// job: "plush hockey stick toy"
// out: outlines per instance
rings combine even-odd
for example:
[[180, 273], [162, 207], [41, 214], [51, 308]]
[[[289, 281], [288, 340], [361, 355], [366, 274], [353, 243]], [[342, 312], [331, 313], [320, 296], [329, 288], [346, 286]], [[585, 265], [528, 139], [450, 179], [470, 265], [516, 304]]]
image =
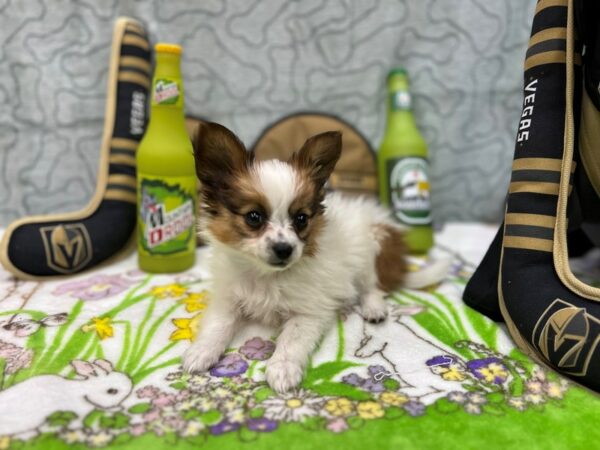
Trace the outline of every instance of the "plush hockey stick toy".
[[[518, 135], [504, 223], [486, 256], [465, 291], [464, 302], [495, 318], [501, 315], [518, 346], [531, 356], [590, 388], [600, 392], [600, 289], [584, 283], [571, 272], [568, 258], [578, 246], [588, 247], [590, 243], [581, 231], [585, 230], [591, 241], [596, 240], [593, 231], [600, 221], [598, 212], [600, 208], [600, 116], [597, 86], [600, 80], [598, 50], [599, 38], [598, 23], [600, 8], [595, 0], [538, 0], [530, 43], [525, 63], [524, 104]], [[582, 42], [586, 45], [585, 57], [581, 55]]]
[[136, 200], [135, 151], [143, 135], [146, 123], [146, 100], [151, 81], [150, 48], [146, 33], [141, 25], [132, 19], [120, 18], [115, 25], [113, 35], [103, 136], [97, 185], [94, 196], [85, 209], [75, 213], [28, 217], [18, 220], [8, 226], [0, 245], [0, 260], [5, 268], [20, 278], [34, 278], [77, 273], [104, 261], [122, 251], [133, 235], [136, 223]]

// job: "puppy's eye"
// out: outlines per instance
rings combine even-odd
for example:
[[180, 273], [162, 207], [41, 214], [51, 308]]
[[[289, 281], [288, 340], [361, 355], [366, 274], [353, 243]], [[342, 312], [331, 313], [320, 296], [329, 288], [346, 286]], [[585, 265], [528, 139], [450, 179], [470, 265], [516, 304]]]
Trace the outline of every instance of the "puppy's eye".
[[301, 230], [305, 228], [307, 226], [308, 222], [308, 215], [303, 213], [299, 213], [294, 216], [294, 226], [297, 230]]
[[111, 395], [116, 395], [118, 392], [118, 390], [113, 388], [111, 388], [107, 390], [107, 393]]
[[263, 223], [264, 222], [264, 218], [262, 214], [260, 212], [256, 211], [251, 211], [245, 215], [245, 220], [248, 226], [255, 229], [259, 228]]

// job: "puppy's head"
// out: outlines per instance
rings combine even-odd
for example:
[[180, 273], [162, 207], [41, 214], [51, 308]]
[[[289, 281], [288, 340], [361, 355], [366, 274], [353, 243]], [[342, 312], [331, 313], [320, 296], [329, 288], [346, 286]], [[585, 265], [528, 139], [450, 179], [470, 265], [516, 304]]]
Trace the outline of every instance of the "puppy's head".
[[194, 148], [197, 175], [202, 184], [202, 201], [205, 214], [204, 227], [209, 237], [254, 260], [263, 270], [278, 271], [287, 269], [304, 256], [314, 255], [318, 248], [317, 239], [323, 225], [323, 212], [324, 186], [341, 154], [341, 134], [337, 132], [328, 132], [311, 137], [286, 163], [274, 160], [257, 162], [233, 133], [221, 125], [208, 123], [199, 128]]

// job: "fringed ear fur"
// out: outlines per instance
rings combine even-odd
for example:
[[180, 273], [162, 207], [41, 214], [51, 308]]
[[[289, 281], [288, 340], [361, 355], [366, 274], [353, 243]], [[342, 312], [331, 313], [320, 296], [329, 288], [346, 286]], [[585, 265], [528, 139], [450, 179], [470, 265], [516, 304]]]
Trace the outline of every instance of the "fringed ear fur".
[[306, 141], [300, 150], [292, 155], [289, 162], [298, 169], [307, 172], [310, 177], [316, 184], [320, 188], [326, 183], [341, 155], [342, 147], [342, 133], [335, 131], [330, 131], [313, 136]]
[[219, 195], [223, 195], [228, 189], [231, 179], [242, 174], [247, 171], [253, 160], [253, 154], [247, 151], [242, 143], [233, 132], [221, 125], [214, 123], [207, 123], [199, 126], [194, 144], [194, 152], [196, 172], [201, 183], [203, 195], [208, 203], [215, 200]]

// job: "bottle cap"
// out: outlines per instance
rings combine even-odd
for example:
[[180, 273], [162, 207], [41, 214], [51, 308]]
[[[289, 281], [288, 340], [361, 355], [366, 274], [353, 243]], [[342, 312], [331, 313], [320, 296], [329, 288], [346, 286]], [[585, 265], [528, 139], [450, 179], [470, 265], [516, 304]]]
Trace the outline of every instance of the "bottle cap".
[[167, 43], [157, 43], [155, 46], [155, 50], [156, 52], [165, 53], [169, 53], [179, 55], [182, 53], [182, 48], [180, 45]]
[[408, 73], [405, 68], [400, 67], [396, 67], [396, 68], [391, 69], [388, 74], [388, 81], [391, 77], [396, 76], [401, 76], [408, 77]]

